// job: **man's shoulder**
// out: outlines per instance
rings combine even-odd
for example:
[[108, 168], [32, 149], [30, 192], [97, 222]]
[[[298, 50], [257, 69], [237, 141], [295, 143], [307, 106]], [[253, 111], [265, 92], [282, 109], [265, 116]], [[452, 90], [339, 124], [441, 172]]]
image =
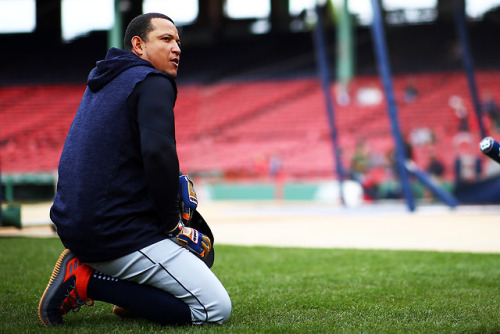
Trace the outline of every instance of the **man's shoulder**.
[[155, 70], [153, 72], [149, 72], [145, 77], [142, 83], [146, 85], [144, 86], [157, 86], [161, 89], [173, 89], [176, 95], [177, 93], [177, 86], [174, 78], [171, 76], [165, 73]]
[[146, 79], [150, 80], [150, 78], [156, 78], [152, 80], [156, 80], [163, 81], [167, 80], [175, 85], [175, 79], [170, 75], [157, 70], [149, 66], [143, 65], [137, 65], [139, 66], [134, 66], [124, 71], [123, 74], [128, 75], [136, 76], [140, 82]]
[[161, 72], [157, 71], [148, 73], [140, 83], [141, 89], [143, 91], [149, 91], [164, 92], [168, 91], [172, 92], [176, 97], [177, 93], [177, 87], [175, 81], [172, 77], [167, 74]]
[[135, 74], [133, 75], [142, 74], [147, 75], [150, 73], [161, 73], [154, 68], [146, 65], [140, 64], [139, 64], [130, 67], [126, 69], [121, 73], [123, 74], [127, 73], [128, 74]]

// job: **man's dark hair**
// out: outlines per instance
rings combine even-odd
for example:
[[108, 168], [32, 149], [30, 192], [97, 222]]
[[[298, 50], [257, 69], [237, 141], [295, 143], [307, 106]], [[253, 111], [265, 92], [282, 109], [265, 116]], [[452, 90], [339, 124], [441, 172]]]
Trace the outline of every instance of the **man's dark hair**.
[[163, 14], [159, 13], [147, 13], [138, 16], [133, 19], [128, 25], [124, 37], [124, 49], [130, 51], [132, 50], [132, 46], [131, 41], [134, 36], [138, 36], [145, 41], [148, 33], [153, 30], [153, 26], [150, 21], [154, 18], [159, 18], [166, 19], [174, 23], [174, 21], [169, 17]]

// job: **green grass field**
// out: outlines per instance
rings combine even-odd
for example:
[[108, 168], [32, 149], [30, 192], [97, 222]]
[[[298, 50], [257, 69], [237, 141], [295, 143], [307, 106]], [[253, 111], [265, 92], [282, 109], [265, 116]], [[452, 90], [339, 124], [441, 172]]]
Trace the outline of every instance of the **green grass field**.
[[[216, 245], [217, 255], [214, 270], [228, 290], [233, 302], [233, 312], [229, 322], [222, 326], [166, 328], [140, 320], [121, 319], [113, 315], [111, 305], [99, 302], [94, 306], [84, 308], [78, 313], [65, 315], [65, 326], [49, 330], [55, 333], [65, 332], [92, 333], [149, 333], [157, 331], [187, 333], [321, 333], [332, 332], [397, 333], [500, 333], [500, 254], [478, 254], [404, 251], [319, 249], [302, 249], [259, 247], [243, 247]], [[0, 238], [0, 333], [38, 333], [47, 330], [39, 322], [37, 312], [39, 299], [47, 283], [55, 262], [63, 248], [58, 239], [14, 238]]]

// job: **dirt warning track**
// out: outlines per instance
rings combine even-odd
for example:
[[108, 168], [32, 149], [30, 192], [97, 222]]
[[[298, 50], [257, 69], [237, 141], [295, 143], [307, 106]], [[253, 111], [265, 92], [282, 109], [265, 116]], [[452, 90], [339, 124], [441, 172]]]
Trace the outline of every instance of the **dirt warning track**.
[[[363, 205], [349, 208], [317, 202], [210, 201], [200, 204], [199, 210], [212, 228], [216, 244], [277, 246], [282, 247], [335, 248], [422, 250], [500, 253], [500, 206], [459, 206], [454, 209], [439, 205], [420, 205], [415, 212], [408, 212], [404, 204], [399, 203]], [[8, 227], [0, 227], [0, 235], [25, 236], [55, 236], [50, 225], [49, 213], [50, 203], [23, 205], [22, 212], [23, 229]]]

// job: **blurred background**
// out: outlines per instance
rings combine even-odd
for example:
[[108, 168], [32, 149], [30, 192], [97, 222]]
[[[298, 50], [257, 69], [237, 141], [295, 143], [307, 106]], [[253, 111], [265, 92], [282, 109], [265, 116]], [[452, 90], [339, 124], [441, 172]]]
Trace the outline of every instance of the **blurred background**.
[[[170, 16], [179, 28], [182, 44], [182, 54], [178, 77], [179, 94], [175, 109], [177, 145], [182, 171], [193, 176], [200, 198], [246, 200], [313, 200], [352, 205], [405, 200], [395, 162], [395, 143], [388, 112], [387, 90], [379, 75], [373, 30], [374, 0], [252, 0], [0, 0], [0, 39], [2, 46], [0, 69], [0, 167], [4, 203], [50, 201], [54, 195], [58, 162], [65, 138], [86, 86], [86, 76], [111, 46], [121, 47], [123, 31], [130, 19], [144, 12], [161, 12]], [[460, 204], [500, 202], [499, 188], [500, 166], [480, 153], [478, 144], [485, 134], [500, 139], [500, 42], [500, 0], [378, 0], [391, 72], [394, 101], [406, 155], [433, 185], [458, 199]], [[443, 201], [423, 182], [410, 174], [409, 183], [417, 203], [433, 203]], [[314, 37], [319, 28], [324, 35], [323, 50], [319, 49]], [[317, 66], [321, 51], [326, 57], [326, 67]], [[326, 75], [328, 82], [327, 92], [321, 88]]]

